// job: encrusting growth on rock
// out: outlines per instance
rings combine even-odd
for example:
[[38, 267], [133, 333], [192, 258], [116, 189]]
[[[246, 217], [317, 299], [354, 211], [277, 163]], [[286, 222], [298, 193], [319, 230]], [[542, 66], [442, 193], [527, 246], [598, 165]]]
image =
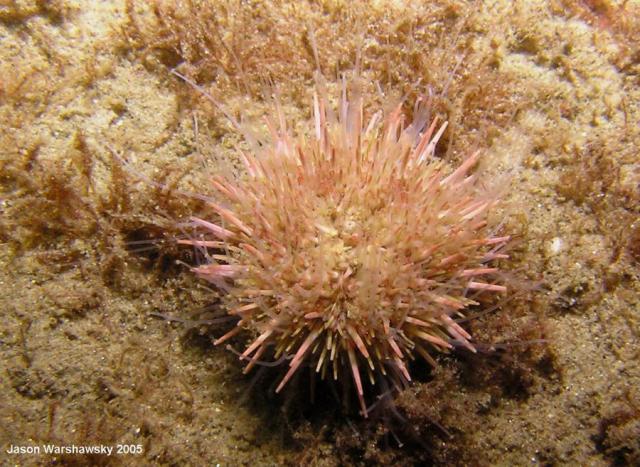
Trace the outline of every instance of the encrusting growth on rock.
[[196, 217], [190, 220], [198, 235], [180, 242], [202, 249], [206, 262], [193, 268], [194, 272], [224, 291], [228, 314], [239, 317], [235, 327], [215, 341], [217, 345], [245, 330], [254, 337], [239, 358], [247, 362], [246, 373], [266, 356], [288, 361], [288, 369], [275, 391], [279, 393], [303, 364], [338, 381], [353, 379], [363, 415], [367, 417], [363, 381], [366, 377], [373, 386], [380, 377], [400, 388], [412, 379], [407, 364], [418, 356], [433, 364], [432, 354], [461, 346], [475, 353], [471, 335], [456, 322], [481, 293], [507, 291], [498, 282], [494, 260], [508, 257], [500, 251], [511, 237], [495, 235], [487, 216], [498, 200], [494, 193], [482, 187], [470, 171], [480, 156], [475, 152], [453, 171], [433, 153], [448, 123], [430, 119], [430, 103], [422, 97], [415, 105], [413, 121], [407, 124], [400, 104], [386, 116], [380, 111], [366, 118], [360, 85], [347, 86], [344, 81], [337, 112], [332, 110], [323, 86], [318, 84], [313, 100], [313, 130], [310, 138], [293, 135], [278, 104], [274, 119], [267, 119], [270, 136], [261, 141], [245, 133], [251, 151], [239, 151], [248, 175], [241, 183], [214, 176], [211, 183], [221, 200], [207, 204], [220, 216], [216, 222]]

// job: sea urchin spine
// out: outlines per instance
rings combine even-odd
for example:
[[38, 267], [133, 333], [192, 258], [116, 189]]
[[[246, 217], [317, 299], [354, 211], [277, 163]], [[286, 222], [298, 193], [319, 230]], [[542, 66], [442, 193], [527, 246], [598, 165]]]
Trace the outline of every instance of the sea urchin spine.
[[448, 124], [429, 123], [429, 106], [423, 98], [416, 104], [413, 121], [406, 126], [401, 104], [385, 117], [379, 111], [365, 121], [363, 99], [357, 85], [349, 93], [344, 83], [336, 115], [320, 86], [313, 99], [313, 136], [293, 136], [278, 106], [275, 120], [267, 120], [270, 137], [253, 145], [252, 153], [240, 152], [248, 175], [242, 183], [215, 177], [211, 182], [224, 204], [208, 203], [221, 219], [217, 224], [196, 217], [191, 221], [199, 236], [181, 242], [205, 249], [207, 263], [193, 268], [194, 272], [224, 290], [228, 313], [239, 318], [236, 326], [216, 341], [217, 345], [246, 329], [254, 338], [241, 355], [248, 372], [272, 346], [269, 356], [290, 358], [288, 369], [275, 391], [279, 393], [304, 362], [324, 377], [329, 372], [335, 380], [353, 378], [363, 415], [367, 415], [362, 377], [367, 377], [373, 386], [378, 376], [402, 387], [411, 379], [407, 363], [417, 355], [434, 364], [431, 354], [460, 346], [476, 352], [470, 336], [456, 321], [469, 306], [477, 304], [473, 294], [507, 291], [505, 286], [496, 283], [497, 269], [489, 264], [507, 256], [499, 252], [510, 237], [493, 235], [487, 217], [498, 198], [468, 174], [480, 156], [476, 152], [453, 171], [434, 156], [435, 146]]

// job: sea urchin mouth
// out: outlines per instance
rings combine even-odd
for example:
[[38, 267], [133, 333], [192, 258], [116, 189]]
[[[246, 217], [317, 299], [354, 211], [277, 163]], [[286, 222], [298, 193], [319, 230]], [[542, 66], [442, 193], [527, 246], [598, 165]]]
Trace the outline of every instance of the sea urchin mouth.
[[332, 112], [325, 91], [316, 91], [313, 101], [312, 137], [293, 136], [279, 107], [273, 120], [267, 120], [270, 137], [254, 146], [252, 153], [240, 152], [248, 175], [242, 183], [215, 176], [211, 183], [220, 196], [220, 203], [208, 203], [217, 216], [216, 223], [196, 217], [191, 220], [199, 236], [181, 242], [207, 249], [207, 262], [192, 270], [224, 291], [229, 314], [239, 317], [236, 327], [215, 341], [221, 343], [244, 330], [254, 336], [240, 357], [248, 363], [244, 371], [249, 371], [269, 349], [274, 358], [289, 357], [289, 368], [275, 391], [279, 393], [304, 362], [325, 378], [328, 372], [336, 380], [353, 378], [364, 417], [367, 413], [362, 379], [365, 374], [373, 385], [379, 376], [403, 387], [411, 378], [407, 363], [418, 355], [433, 364], [432, 354], [459, 346], [475, 351], [470, 335], [455, 321], [474, 302], [473, 292], [506, 292], [506, 287], [496, 283], [497, 269], [490, 263], [507, 256], [499, 252], [510, 237], [493, 235], [487, 217], [498, 198], [475, 181], [477, 176], [468, 174], [480, 155], [476, 152], [453, 171], [434, 156], [435, 145], [447, 127], [434, 119], [429, 123], [429, 107], [424, 99], [418, 101], [412, 122], [406, 125], [401, 104], [385, 117], [380, 111], [366, 119], [361, 92], [348, 92], [345, 84], [336, 114]]

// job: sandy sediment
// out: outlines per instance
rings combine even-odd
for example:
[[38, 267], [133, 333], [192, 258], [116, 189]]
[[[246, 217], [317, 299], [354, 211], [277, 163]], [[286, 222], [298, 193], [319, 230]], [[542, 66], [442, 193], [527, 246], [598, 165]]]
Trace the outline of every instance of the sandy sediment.
[[[0, 311], [0, 439], [6, 464], [38, 465], [55, 460], [100, 464], [263, 465], [286, 464], [338, 465], [367, 464], [630, 465], [640, 462], [640, 275], [640, 154], [640, 36], [640, 6], [635, 1], [397, 2], [141, 2], [24, 1], [0, 3]], [[234, 115], [256, 121], [271, 108], [261, 94], [274, 83], [286, 113], [298, 131], [306, 131], [316, 66], [309, 30], [313, 32], [329, 93], [338, 91], [337, 72], [351, 69], [360, 50], [363, 81], [372, 84], [367, 103], [374, 108], [433, 89], [435, 113], [450, 121], [437, 155], [456, 164], [475, 149], [484, 151], [478, 171], [489, 182], [503, 184], [503, 226], [518, 237], [508, 264], [515, 290], [531, 288], [490, 315], [469, 324], [475, 337], [486, 342], [546, 341], [533, 346], [515, 345], [474, 357], [462, 353], [439, 357], [439, 370], [423, 369], [415, 384], [395, 400], [404, 421], [362, 420], [322, 396], [315, 405], [294, 393], [275, 398], [267, 385], [257, 391], [232, 352], [210, 345], [225, 326], [205, 326], [188, 320], [209, 318], [219, 297], [176, 262], [193, 263], [192, 253], [174, 244], [181, 220], [204, 209], [201, 201], [184, 193], [209, 193], [209, 175], [244, 176], [234, 148], [242, 139], [215, 106], [169, 72], [174, 66], [203, 86]], [[4, 454], [8, 447], [46, 445], [141, 445], [142, 454], [19, 454]]]

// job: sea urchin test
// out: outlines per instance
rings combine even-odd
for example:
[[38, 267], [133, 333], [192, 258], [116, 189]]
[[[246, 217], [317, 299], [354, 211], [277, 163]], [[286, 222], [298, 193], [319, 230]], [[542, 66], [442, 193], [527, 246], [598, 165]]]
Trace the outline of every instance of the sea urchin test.
[[434, 156], [435, 145], [447, 127], [436, 119], [429, 121], [429, 106], [423, 98], [415, 104], [413, 122], [405, 122], [401, 103], [387, 115], [380, 111], [367, 116], [357, 85], [350, 93], [345, 84], [336, 112], [320, 86], [314, 95], [310, 137], [293, 135], [278, 105], [268, 124], [270, 136], [251, 145], [251, 151], [240, 151], [248, 175], [240, 182], [216, 177], [211, 182], [219, 201], [209, 203], [212, 215], [190, 220], [198, 234], [182, 242], [207, 250], [205, 263], [193, 268], [194, 273], [222, 289], [227, 313], [238, 318], [236, 326], [216, 340], [217, 345], [242, 332], [249, 339], [239, 358], [246, 362], [245, 373], [265, 358], [281, 359], [287, 366], [275, 392], [280, 392], [303, 366], [309, 366], [323, 378], [332, 378], [342, 384], [352, 380], [364, 417], [366, 380], [373, 386], [380, 380], [402, 388], [412, 379], [407, 363], [419, 356], [433, 365], [433, 354], [463, 347], [475, 353], [472, 337], [458, 322], [479, 293], [505, 293], [506, 287], [499, 284], [495, 260], [508, 257], [500, 251], [510, 237], [494, 235], [488, 216], [498, 201], [493, 191], [485, 189], [470, 172], [480, 154], [473, 154], [454, 170]]

